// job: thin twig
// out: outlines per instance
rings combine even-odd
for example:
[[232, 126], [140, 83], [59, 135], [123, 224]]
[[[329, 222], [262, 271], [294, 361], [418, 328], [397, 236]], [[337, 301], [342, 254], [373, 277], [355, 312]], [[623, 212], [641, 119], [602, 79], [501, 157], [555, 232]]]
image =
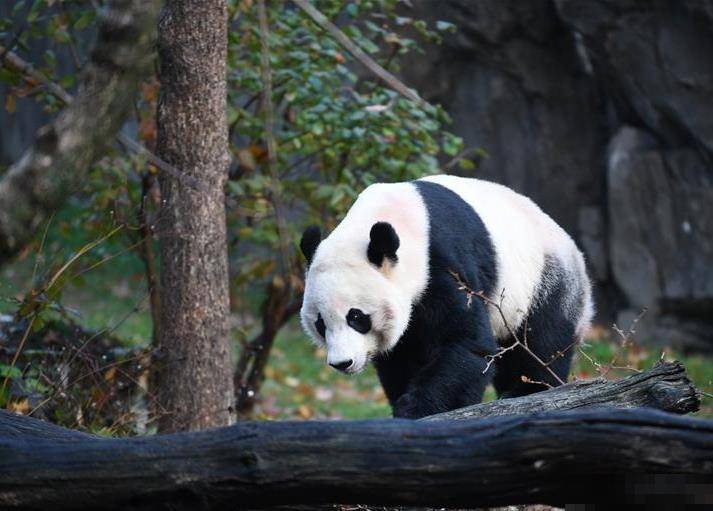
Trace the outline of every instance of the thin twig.
[[54, 96], [62, 101], [63, 103], [68, 104], [73, 100], [72, 96], [57, 84], [46, 78], [43, 74], [38, 71], [29, 63], [20, 57], [14, 52], [5, 48], [4, 46], [0, 46], [0, 52], [2, 55], [2, 62], [3, 66], [24, 76], [26, 81], [31, 84], [38, 83]]
[[543, 367], [560, 385], [566, 384], [547, 364], [524, 343], [520, 339], [516, 332], [511, 328], [502, 308], [502, 303], [505, 297], [504, 290], [500, 297], [500, 303], [496, 302], [485, 295], [484, 291], [473, 291], [457, 272], [449, 269], [448, 271], [453, 277], [458, 285], [458, 289], [464, 291], [467, 296], [467, 307], [471, 306], [473, 296], [480, 298], [485, 304], [493, 307], [497, 310], [506, 329], [514, 341], [513, 344], [492, 355], [486, 355], [486, 359], [491, 361], [483, 372], [484, 374], [492, 363], [493, 359], [502, 357], [504, 353], [513, 349], [518, 345]]
[[525, 382], [523, 383], [537, 384], [545, 386], [549, 388], [553, 388], [554, 387], [550, 384], [546, 382], [538, 380], [533, 380], [528, 377], [524, 375], [521, 376], [521, 381]]
[[547, 363], [548, 367], [550, 365], [560, 358], [561, 358], [572, 348], [579, 342], [579, 338], [575, 338], [565, 349], [556, 351], [552, 356], [550, 360]]
[[[13, 368], [17, 362], [31, 331], [33, 327], [38, 314], [34, 314], [30, 320], [21, 340], [14, 354], [9, 367]], [[7, 384], [10, 378], [10, 373], [8, 373], [3, 382], [2, 388], [0, 390], [0, 394], [4, 394]]]
[[45, 227], [38, 251], [36, 256], [31, 279], [30, 281], [31, 285], [33, 285], [38, 272], [40, 263], [43, 258], [43, 253], [46, 240], [49, 228], [54, 218], [55, 213], [53, 211], [49, 218]]
[[123, 225], [119, 225], [103, 236], [102, 237], [87, 244], [82, 247], [66, 262], [54, 273], [50, 279], [43, 287], [42, 293], [49, 290], [56, 282], [63, 273], [79, 258], [114, 235], [124, 227]]
[[[649, 310], [644, 307], [634, 319], [625, 333], [616, 324], [612, 324], [612, 328], [620, 338], [620, 343], [611, 361], [607, 365], [603, 366], [605, 369], [599, 373], [603, 378], [613, 369], [621, 369], [623, 368], [616, 365], [617, 362], [622, 350], [628, 347], [631, 342], [636, 331], [636, 326]], [[637, 370], [627, 366], [622, 369]]]
[[147, 171], [142, 173], [141, 182], [141, 201], [137, 216], [139, 223], [139, 238], [138, 253], [144, 265], [144, 269], [150, 298], [150, 304], [152, 323], [152, 343], [156, 348], [159, 345], [161, 298], [158, 273], [155, 257], [153, 250], [153, 230], [148, 219], [147, 204], [151, 187], [153, 183], [153, 179], [150, 173]]

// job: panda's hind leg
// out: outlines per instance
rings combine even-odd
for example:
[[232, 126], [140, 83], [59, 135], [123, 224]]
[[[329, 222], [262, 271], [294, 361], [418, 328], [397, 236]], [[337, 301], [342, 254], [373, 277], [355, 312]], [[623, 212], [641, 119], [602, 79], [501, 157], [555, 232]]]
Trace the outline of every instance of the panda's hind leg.
[[[542, 280], [547, 284], [540, 286], [537, 298], [526, 319], [515, 332], [519, 340], [527, 345], [530, 350], [545, 363], [546, 367], [522, 347], [517, 347], [496, 360], [496, 372], [493, 382], [496, 391], [500, 397], [517, 397], [544, 390], [549, 386], [556, 386], [560, 384], [549, 370], [553, 372], [563, 381], [567, 381], [573, 353], [577, 339], [577, 324], [584, 307], [583, 295], [577, 281], [570, 278], [558, 267], [550, 264]], [[507, 339], [502, 346], [510, 346], [515, 340]]]
[[[499, 397], [505, 398], [516, 397], [531, 394], [560, 384], [547, 369], [521, 347], [517, 347], [502, 356], [496, 363], [496, 371], [493, 384]], [[572, 358], [572, 349], [557, 356], [558, 350], [555, 346], [543, 346], [539, 343], [530, 343], [529, 347], [540, 359], [546, 362], [557, 358], [547, 366], [563, 381], [567, 380]], [[574, 339], [565, 335], [559, 339], [567, 342], [555, 343], [559, 346], [571, 344]]]

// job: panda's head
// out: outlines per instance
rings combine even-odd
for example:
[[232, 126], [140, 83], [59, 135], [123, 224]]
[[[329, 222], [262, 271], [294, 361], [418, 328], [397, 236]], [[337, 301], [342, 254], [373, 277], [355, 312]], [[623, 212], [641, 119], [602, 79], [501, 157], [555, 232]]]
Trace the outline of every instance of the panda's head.
[[304, 330], [319, 344], [326, 347], [328, 365], [346, 373], [360, 372], [374, 356], [393, 348], [406, 329], [412, 304], [399, 282], [399, 257], [400, 239], [393, 226], [387, 222], [376, 222], [361, 229], [344, 231], [336, 230], [322, 242], [319, 229], [315, 227], [308, 228], [303, 235], [300, 245], [309, 265], [306, 277], [304, 299], [301, 311], [301, 320]]

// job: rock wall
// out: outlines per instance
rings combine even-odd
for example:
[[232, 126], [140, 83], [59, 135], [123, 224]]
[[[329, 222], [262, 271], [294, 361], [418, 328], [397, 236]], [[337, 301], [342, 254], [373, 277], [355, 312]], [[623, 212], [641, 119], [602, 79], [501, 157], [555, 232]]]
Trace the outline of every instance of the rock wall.
[[585, 252], [596, 287], [600, 321], [627, 326], [644, 306], [650, 309], [640, 324], [638, 338], [689, 348], [713, 350], [713, 0], [414, 0], [413, 7], [419, 17], [453, 22], [459, 31], [402, 67], [404, 79], [427, 99], [444, 105], [454, 120], [453, 130], [464, 138], [468, 147], [482, 147], [487, 153], [474, 174], [501, 182], [532, 197], [576, 239]]

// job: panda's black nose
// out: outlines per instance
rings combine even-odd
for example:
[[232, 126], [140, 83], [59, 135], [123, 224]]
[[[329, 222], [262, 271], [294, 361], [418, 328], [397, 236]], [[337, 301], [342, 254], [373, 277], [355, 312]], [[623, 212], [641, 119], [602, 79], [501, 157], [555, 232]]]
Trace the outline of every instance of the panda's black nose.
[[345, 361], [334, 363], [329, 363], [329, 365], [336, 369], [340, 371], [345, 371], [353, 365], [353, 361], [351, 360], [345, 360]]

